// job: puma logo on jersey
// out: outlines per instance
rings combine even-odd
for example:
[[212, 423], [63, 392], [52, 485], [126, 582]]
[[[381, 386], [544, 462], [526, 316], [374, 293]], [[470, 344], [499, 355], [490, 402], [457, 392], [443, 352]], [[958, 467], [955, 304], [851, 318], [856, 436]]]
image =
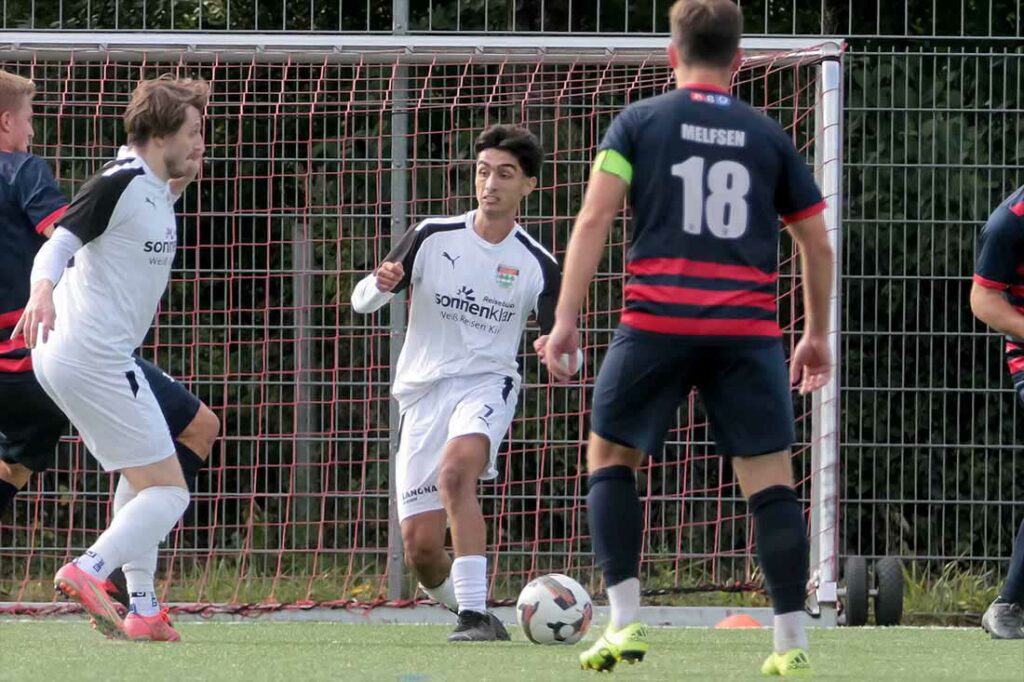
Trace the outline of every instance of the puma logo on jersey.
[[157, 206], [153, 199], [147, 196], [146, 198], [145, 196], [145, 202], [149, 204], [156, 210]]
[[443, 251], [442, 256], [450, 262], [453, 270], [455, 266], [455, 262], [462, 256], [458, 256], [452, 257], [447, 251]]

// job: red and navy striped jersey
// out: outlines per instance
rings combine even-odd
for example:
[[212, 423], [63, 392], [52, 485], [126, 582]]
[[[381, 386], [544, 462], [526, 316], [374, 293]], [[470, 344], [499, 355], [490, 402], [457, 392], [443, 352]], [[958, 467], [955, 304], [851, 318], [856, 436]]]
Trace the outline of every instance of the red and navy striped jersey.
[[45, 241], [43, 232], [57, 220], [67, 208], [67, 201], [58, 186], [47, 163], [38, 157], [22, 152], [0, 152], [0, 373], [25, 372], [31, 370], [31, 358], [22, 338], [11, 341], [10, 336], [28, 300], [30, 291], [30, 275], [36, 253]]
[[595, 162], [597, 169], [625, 168], [625, 172], [610, 170], [630, 181], [629, 200], [632, 216], [632, 241], [627, 257], [628, 281], [621, 324], [654, 333], [694, 337], [725, 344], [781, 337], [776, 310], [780, 216], [788, 223], [821, 213], [826, 206], [807, 164], [779, 124], [716, 86], [695, 84], [630, 105], [616, 117], [607, 132], [598, 153], [615, 154], [612, 164]]
[[[1019, 313], [1024, 314], [1024, 187], [1020, 187], [1000, 204], [991, 214], [979, 236], [973, 281], [978, 285], [1006, 292], [1009, 301]], [[1006, 337], [1013, 344], [1024, 344], [1024, 340]], [[1017, 368], [1010, 371], [1024, 371], [1024, 357]]]

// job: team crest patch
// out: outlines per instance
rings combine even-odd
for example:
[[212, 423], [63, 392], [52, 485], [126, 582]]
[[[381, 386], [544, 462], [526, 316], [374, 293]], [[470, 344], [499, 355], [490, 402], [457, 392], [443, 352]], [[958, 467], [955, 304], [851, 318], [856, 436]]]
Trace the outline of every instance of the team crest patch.
[[499, 264], [497, 268], [496, 280], [498, 285], [505, 288], [511, 288], [515, 283], [519, 273], [519, 269]]

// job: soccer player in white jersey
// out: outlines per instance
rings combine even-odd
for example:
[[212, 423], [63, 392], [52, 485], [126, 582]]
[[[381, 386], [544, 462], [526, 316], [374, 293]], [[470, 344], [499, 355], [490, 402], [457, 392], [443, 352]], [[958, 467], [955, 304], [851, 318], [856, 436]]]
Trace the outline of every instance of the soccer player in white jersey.
[[[535, 189], [544, 152], [531, 132], [516, 126], [495, 125], [477, 137], [475, 180], [477, 208], [461, 216], [427, 219], [408, 231], [376, 270], [360, 281], [351, 295], [354, 310], [365, 314], [379, 309], [397, 293], [412, 285], [410, 321], [392, 392], [402, 416], [395, 487], [406, 561], [428, 594], [458, 614], [458, 624], [449, 641], [507, 640], [509, 635], [499, 621], [486, 610], [487, 587], [486, 526], [476, 494], [477, 481], [497, 477], [496, 454], [513, 418], [520, 384], [516, 355], [528, 317], [535, 313], [543, 335], [550, 330], [561, 278], [556, 260], [515, 221], [521, 201]], [[445, 531], [450, 521], [455, 557], [453, 562], [445, 549]]]
[[115, 499], [115, 516], [107, 529], [83, 555], [62, 567], [55, 576], [55, 589], [81, 604], [98, 629], [109, 637], [174, 641], [179, 639], [164, 611], [148, 617], [131, 612], [123, 623], [103, 585], [115, 567], [124, 566], [126, 574], [155, 573], [158, 544], [181, 518], [190, 498], [169, 429], [151, 387], [132, 356], [148, 331], [167, 283], [176, 247], [175, 201], [188, 180], [196, 177], [203, 157], [202, 114], [209, 94], [206, 82], [165, 77], [141, 83], [132, 96], [123, 121], [133, 151], [107, 164], [81, 187], [51, 238], [37, 253], [31, 276], [31, 297], [13, 335], [24, 335], [40, 385], [77, 428], [85, 444], [105, 470], [122, 473]]

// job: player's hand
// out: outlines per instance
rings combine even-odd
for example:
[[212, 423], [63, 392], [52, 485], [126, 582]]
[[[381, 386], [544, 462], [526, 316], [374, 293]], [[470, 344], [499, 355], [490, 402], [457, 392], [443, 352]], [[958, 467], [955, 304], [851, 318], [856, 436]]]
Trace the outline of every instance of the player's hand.
[[376, 285], [379, 291], [384, 292], [389, 292], [395, 288], [404, 277], [404, 268], [400, 262], [384, 262], [378, 269], [376, 273]]
[[[55, 314], [52, 295], [54, 285], [48, 280], [40, 280], [35, 283], [28, 303], [23, 313], [11, 334], [11, 340], [23, 334], [26, 347], [30, 349], [35, 348], [37, 341], [46, 342], [50, 331], [54, 330]], [[39, 330], [40, 324], [42, 328], [41, 334]]]
[[820, 389], [828, 383], [831, 372], [831, 359], [829, 342], [827, 336], [817, 336], [805, 335], [798, 343], [792, 355], [790, 369], [790, 377], [791, 385], [798, 386], [800, 394], [807, 394]]
[[[577, 351], [579, 347], [579, 333], [576, 325], [556, 321], [555, 326], [548, 335], [539, 337], [534, 343], [534, 347], [539, 357], [550, 373], [560, 381], [567, 381], [575, 374], [577, 358]], [[568, 367], [562, 365], [561, 360], [565, 355], [570, 359]]]

